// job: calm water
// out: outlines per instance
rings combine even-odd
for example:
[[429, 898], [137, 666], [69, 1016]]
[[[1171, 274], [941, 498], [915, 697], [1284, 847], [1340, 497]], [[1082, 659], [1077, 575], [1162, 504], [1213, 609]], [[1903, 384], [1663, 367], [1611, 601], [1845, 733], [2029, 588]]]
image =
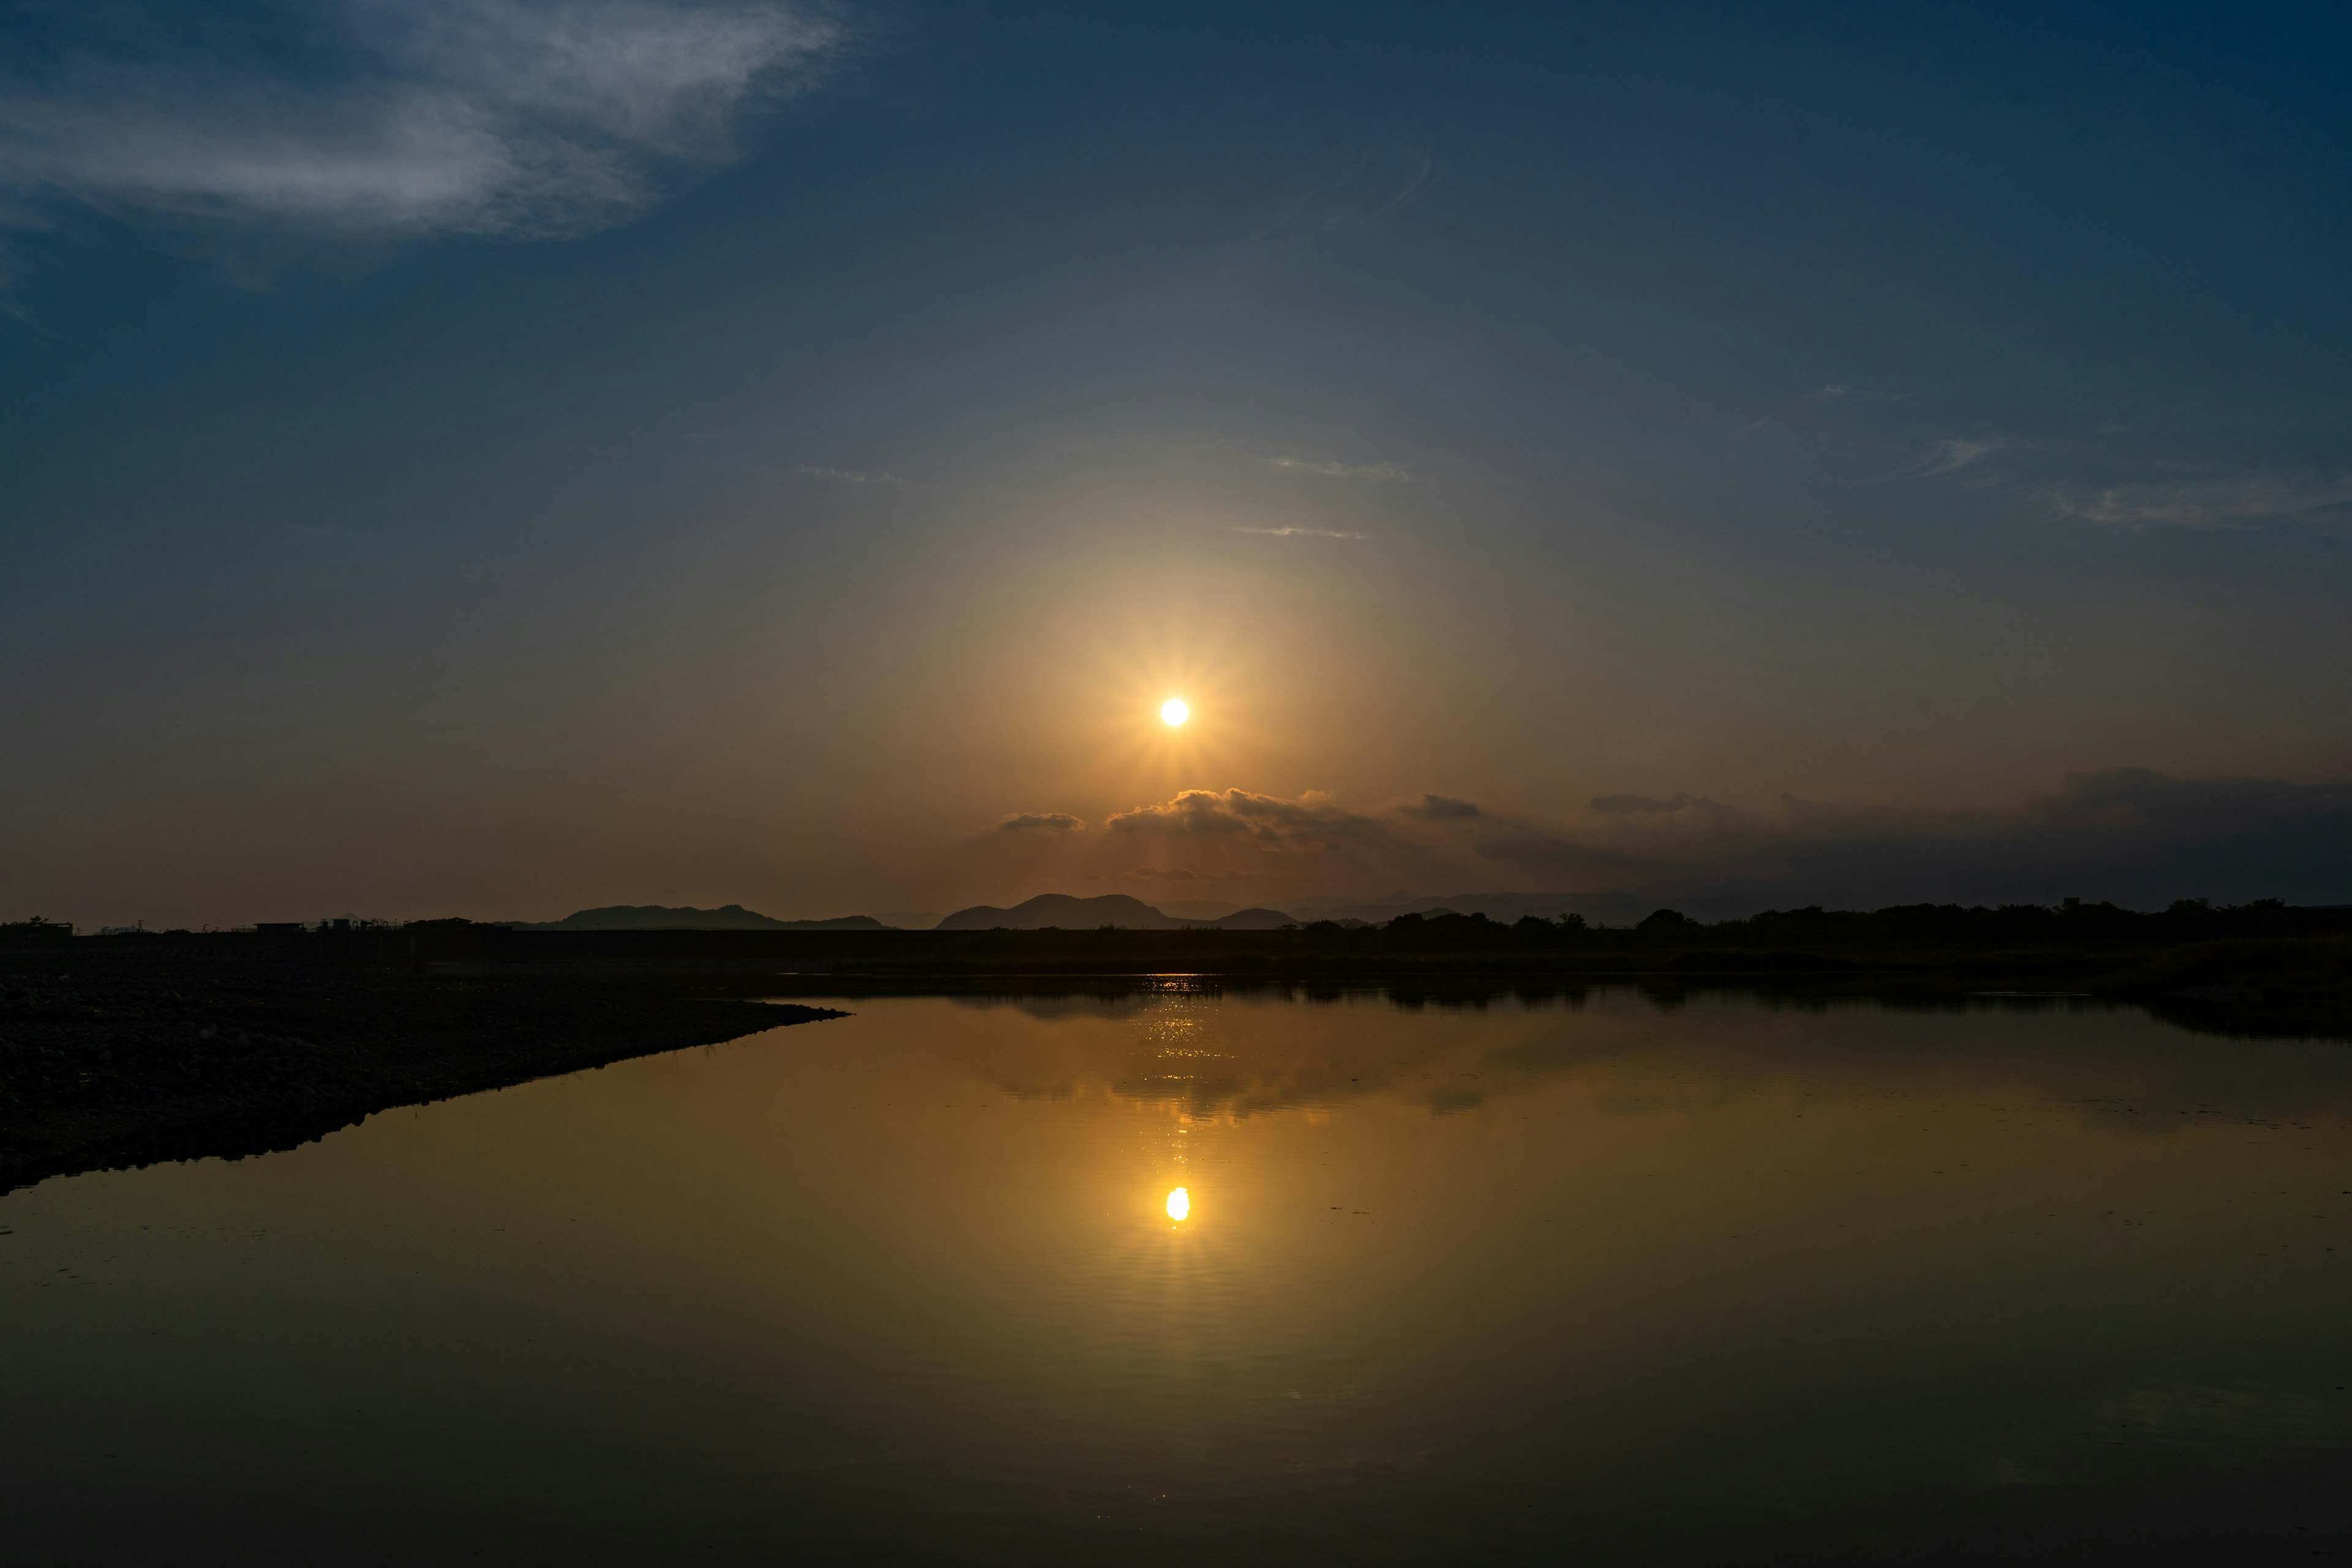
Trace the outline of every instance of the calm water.
[[297, 1152], [62, 1179], [0, 1199], [0, 1509], [13, 1561], [657, 1562], [918, 1561], [1911, 1561], [2116, 1548], [2284, 1561], [2352, 1552], [2352, 1047], [2201, 1038], [2126, 1011], [1806, 1011], [1602, 993], [1578, 1005], [1504, 1001], [1481, 1008], [1175, 994], [1103, 1000], [858, 999], [853, 1016], [374, 1119]]

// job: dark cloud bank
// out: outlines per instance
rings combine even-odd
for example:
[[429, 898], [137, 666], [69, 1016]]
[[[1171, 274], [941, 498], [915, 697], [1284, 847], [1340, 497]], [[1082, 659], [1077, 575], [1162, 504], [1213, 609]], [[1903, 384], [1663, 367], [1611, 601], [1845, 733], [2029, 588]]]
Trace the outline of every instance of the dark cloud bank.
[[1834, 805], [1788, 799], [1772, 814], [1748, 814], [1696, 797], [1596, 799], [1576, 829], [1500, 824], [1470, 837], [1479, 853], [1586, 883], [1613, 868], [1631, 873], [1626, 883], [1713, 915], [1805, 904], [1863, 908], [1913, 901], [2010, 902], [2074, 896], [2150, 908], [2191, 896], [2234, 901], [2272, 896], [2311, 904], [2352, 901], [2352, 781], [2303, 784], [2256, 779], [2180, 780], [2139, 768], [2069, 774], [2058, 790], [2009, 808], [1965, 811]]
[[1160, 805], [1147, 805], [1110, 816], [1105, 826], [1122, 834], [1245, 839], [1287, 847], [1331, 847], [1381, 845], [1391, 837], [1388, 826], [1375, 817], [1342, 809], [1322, 794], [1311, 792], [1293, 800], [1234, 788], [1223, 791], [1188, 790]]
[[2070, 896], [2151, 909], [2185, 897], [2235, 902], [2270, 897], [2313, 904], [2352, 902], [2352, 780], [2306, 784], [2255, 779], [2178, 780], [2148, 770], [2127, 768], [2069, 774], [2058, 789], [2011, 807], [1962, 810], [1826, 805], [1790, 798], [1758, 813], [1697, 796], [1601, 795], [1558, 821], [1498, 815], [1469, 801], [1433, 794], [1376, 816], [1351, 812], [1318, 795], [1289, 801], [1241, 790], [1194, 791], [1110, 818], [1113, 831], [1171, 841], [1244, 843], [1265, 848], [1342, 850], [1367, 863], [1390, 856], [1416, 862], [1422, 877], [1441, 865], [1494, 886], [1559, 891], [1562, 906], [1612, 919], [1669, 904], [1703, 918], [1727, 918], [1774, 907], [1872, 908], [1907, 902], [2045, 902]]

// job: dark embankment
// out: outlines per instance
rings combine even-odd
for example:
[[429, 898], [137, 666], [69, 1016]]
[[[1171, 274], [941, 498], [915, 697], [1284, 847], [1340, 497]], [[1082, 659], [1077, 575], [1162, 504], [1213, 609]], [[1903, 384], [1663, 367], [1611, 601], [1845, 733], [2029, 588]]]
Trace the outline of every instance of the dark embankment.
[[1841, 981], [2116, 989], [2116, 994], [2204, 994], [2232, 985], [2321, 1000], [2351, 993], [2352, 907], [2297, 908], [2268, 901], [2227, 909], [2188, 903], [2149, 914], [2104, 905], [2000, 907], [1909, 906], [1870, 911], [1790, 910], [1707, 925], [1663, 910], [1633, 927], [1596, 927], [1574, 918], [1498, 922], [1479, 915], [1404, 915], [1377, 928], [1322, 922], [1274, 930], [1095, 928], [902, 931], [544, 931], [434, 921], [389, 929], [262, 936], [79, 939], [75, 942], [270, 943], [310, 963], [406, 967], [446, 975], [590, 974], [825, 982], [846, 979], [1189, 974], [1296, 979], [1448, 975]]
[[[1351, 929], [1327, 922], [1269, 931], [1100, 929], [766, 933], [614, 932], [572, 938], [455, 926], [408, 929], [373, 939], [385, 961], [407, 960], [454, 972], [524, 973], [572, 967], [699, 973], [764, 984], [780, 994], [892, 985], [1033, 985], [1052, 981], [1181, 974], [1305, 984], [1639, 984], [1650, 987], [1718, 987], [1932, 998], [1987, 991], [2075, 991], [2142, 1003], [2189, 1026], [2233, 1034], [2325, 1034], [2352, 1038], [2352, 907], [2299, 908], [2266, 901], [2228, 909], [2187, 902], [2153, 913], [2099, 905], [1999, 907], [1909, 906], [1870, 911], [1790, 910], [1706, 925], [1664, 910], [1632, 927], [1528, 918], [1507, 925], [1477, 915], [1406, 915], [1380, 927]], [[363, 951], [361, 939], [317, 938], [320, 952]]]
[[2186, 902], [2152, 913], [2098, 905], [1999, 907], [1906, 906], [1871, 911], [1789, 910], [1707, 925], [1662, 910], [1633, 927], [1595, 927], [1573, 917], [1501, 923], [1478, 915], [1405, 915], [1377, 928], [1319, 923], [1273, 930], [1166, 929], [677, 931], [522, 931], [452, 920], [352, 931], [47, 939], [61, 949], [274, 954], [282, 963], [439, 978], [608, 985], [699, 985], [705, 994], [793, 994], [912, 986], [1015, 986], [1062, 980], [1115, 983], [1174, 974], [1301, 984], [1579, 984], [1605, 983], [1954, 995], [1984, 991], [2075, 991], [2140, 1002], [2242, 1031], [2352, 1032], [2352, 906], [2300, 908], [2267, 901], [2229, 909]]
[[717, 1042], [782, 1025], [842, 1016], [830, 1010], [695, 994], [680, 984], [611, 984], [565, 978], [463, 978], [389, 967], [319, 964], [278, 946], [200, 938], [184, 942], [87, 939], [0, 950], [0, 1192], [64, 1173], [205, 1156], [235, 1157], [296, 1146], [388, 1108], [490, 1089], [667, 1049]]

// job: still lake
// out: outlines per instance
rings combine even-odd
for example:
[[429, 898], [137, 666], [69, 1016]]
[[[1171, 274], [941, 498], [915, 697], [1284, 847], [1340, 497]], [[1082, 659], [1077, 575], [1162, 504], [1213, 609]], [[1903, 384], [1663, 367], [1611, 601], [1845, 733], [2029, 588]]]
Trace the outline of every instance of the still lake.
[[2077, 1560], [2106, 1551], [2302, 1562], [2352, 1543], [2352, 1045], [2200, 1037], [2135, 1011], [2072, 1005], [1806, 1008], [1722, 994], [1663, 1005], [1629, 991], [1439, 1005], [1369, 992], [1321, 998], [1169, 989], [1115, 997], [856, 997], [846, 1016], [377, 1117], [289, 1152], [61, 1178], [0, 1198], [0, 1507], [12, 1562], [660, 1563], [873, 1562]]

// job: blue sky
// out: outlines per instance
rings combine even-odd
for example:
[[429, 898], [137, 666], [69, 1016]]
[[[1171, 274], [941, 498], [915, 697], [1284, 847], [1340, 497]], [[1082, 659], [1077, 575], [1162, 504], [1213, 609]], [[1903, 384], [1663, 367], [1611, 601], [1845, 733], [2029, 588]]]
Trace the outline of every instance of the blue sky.
[[[2100, 769], [2324, 787], [2352, 764], [2345, 524], [2352, 520], [2352, 151], [2346, 22], [2320, 7], [835, 6], [425, 1], [414, 5], [16, 6], [0, 35], [0, 713], [18, 739], [0, 770], [26, 894], [54, 915], [218, 921], [339, 910], [545, 915], [593, 901], [746, 902], [788, 915], [1145, 888], [1188, 869], [1244, 899], [1539, 883], [1561, 868], [1438, 843], [1306, 858], [1103, 834], [1108, 817], [1196, 788], [1332, 800], [1411, 837], [1400, 804], [1435, 791], [1585, 842], [1595, 796], [1704, 797], [1785, 840], [1790, 800], [1922, 813], [2032, 812]], [[1128, 726], [1180, 684], [1201, 713], [1187, 750]], [[994, 824], [1050, 812], [1097, 825], [1039, 846]], [[1696, 848], [1639, 873], [1704, 878]]]

